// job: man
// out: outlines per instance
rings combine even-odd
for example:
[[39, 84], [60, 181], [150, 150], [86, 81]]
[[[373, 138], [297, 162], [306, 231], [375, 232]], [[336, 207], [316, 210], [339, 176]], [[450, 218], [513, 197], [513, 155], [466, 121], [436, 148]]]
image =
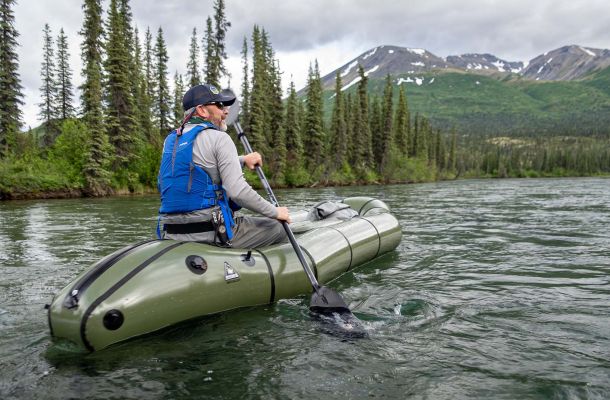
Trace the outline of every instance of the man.
[[[214, 85], [204, 84], [191, 87], [183, 97], [184, 120], [181, 127], [171, 132], [165, 140], [157, 186], [161, 194], [160, 221], [164, 234], [158, 233], [159, 237], [183, 241], [195, 241], [241, 248], [253, 248], [286, 241], [287, 237], [280, 221], [291, 222], [287, 207], [276, 207], [261, 197], [246, 181], [241, 170], [243, 164], [252, 169], [263, 163], [261, 155], [255, 152], [239, 157], [234, 143], [226, 132], [227, 126], [225, 121], [229, 106], [235, 102], [235, 95], [227, 90], [220, 92]], [[236, 205], [264, 215], [264, 217], [232, 216]]]

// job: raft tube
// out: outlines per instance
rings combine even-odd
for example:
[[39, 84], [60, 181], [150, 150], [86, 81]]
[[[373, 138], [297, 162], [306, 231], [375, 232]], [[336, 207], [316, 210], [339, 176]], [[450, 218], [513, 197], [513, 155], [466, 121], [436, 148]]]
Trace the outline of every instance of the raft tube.
[[[149, 240], [128, 246], [113, 253], [96, 263], [82, 273], [55, 296], [48, 310], [48, 319], [52, 337], [68, 340], [89, 351], [96, 351], [125, 340], [159, 330], [180, 322], [242, 307], [262, 305], [312, 292], [312, 288], [290, 243], [254, 249], [222, 248], [195, 242], [181, 242], [170, 240]], [[309, 264], [320, 283], [324, 284], [350, 270], [396, 248], [401, 239], [401, 230], [398, 222], [384, 202], [368, 197], [355, 197], [342, 200], [359, 214], [348, 220], [323, 220], [309, 223], [314, 228], [296, 236]]]

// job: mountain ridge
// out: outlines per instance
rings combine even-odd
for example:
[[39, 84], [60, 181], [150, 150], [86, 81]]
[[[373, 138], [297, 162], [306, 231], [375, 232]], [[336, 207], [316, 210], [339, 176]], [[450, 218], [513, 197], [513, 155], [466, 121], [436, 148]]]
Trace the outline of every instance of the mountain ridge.
[[489, 53], [470, 53], [440, 57], [423, 48], [413, 48], [388, 45], [381, 45], [367, 51], [321, 78], [323, 88], [327, 90], [333, 87], [337, 71], [339, 71], [344, 85], [343, 90], [358, 82], [358, 65], [362, 66], [366, 75], [375, 78], [384, 77], [389, 74], [395, 76], [405, 74], [414, 75], [429, 72], [458, 71], [486, 75], [495, 75], [502, 79], [512, 75], [530, 80], [555, 81], [567, 81], [580, 79], [591, 73], [610, 66], [610, 49], [599, 49], [575, 45], [564, 46], [541, 54], [526, 62], [520, 61], [507, 61]]
[[397, 101], [399, 91], [405, 89], [412, 117], [417, 114], [426, 116], [434, 127], [446, 130], [455, 129], [463, 133], [513, 135], [610, 135], [610, 51], [573, 45], [559, 48], [540, 55], [528, 62], [506, 61], [489, 54], [465, 54], [458, 56], [439, 57], [424, 49], [389, 46], [379, 46], [364, 53], [321, 78], [324, 94], [326, 119], [330, 118], [334, 96], [336, 72], [342, 76], [342, 91], [354, 93], [359, 80], [358, 65], [362, 66], [368, 79], [368, 91], [372, 102], [383, 96], [387, 74], [392, 76], [393, 102]]

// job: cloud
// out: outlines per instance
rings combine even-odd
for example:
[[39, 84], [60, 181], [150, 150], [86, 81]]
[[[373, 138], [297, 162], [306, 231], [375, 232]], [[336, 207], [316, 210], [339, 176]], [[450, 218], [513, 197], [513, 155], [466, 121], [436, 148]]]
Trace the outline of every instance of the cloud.
[[[308, 64], [317, 58], [323, 75], [343, 65], [363, 52], [380, 44], [424, 48], [439, 56], [478, 52], [490, 53], [509, 61], [527, 61], [542, 53], [567, 44], [577, 44], [589, 47], [610, 48], [610, 16], [606, 0], [515, 0], [511, 1], [499, 0], [413, 0], [408, 2], [389, 0], [284, 0], [225, 0], [227, 17], [232, 25], [227, 36], [228, 63], [233, 75], [230, 83], [236, 88], [242, 79], [240, 53], [244, 36], [250, 38], [253, 26], [258, 24], [267, 31], [283, 72], [283, 82], [286, 87], [292, 76], [298, 88], [305, 84]], [[31, 125], [37, 125], [35, 114], [40, 78], [40, 65], [42, 58], [42, 28], [48, 22], [56, 36], [62, 26], [69, 38], [74, 84], [81, 82], [80, 45], [81, 37], [77, 34], [82, 25], [82, 0], [19, 0], [15, 9], [16, 25], [20, 35], [20, 72], [26, 95], [26, 122]], [[131, 0], [133, 17], [142, 39], [147, 26], [155, 38], [158, 28], [162, 26], [170, 60], [168, 66], [171, 80], [175, 72], [184, 73], [192, 29], [196, 26], [200, 39], [204, 32], [207, 17], [213, 15], [213, 0]], [[102, 3], [105, 10], [109, 4], [107, 0]]]

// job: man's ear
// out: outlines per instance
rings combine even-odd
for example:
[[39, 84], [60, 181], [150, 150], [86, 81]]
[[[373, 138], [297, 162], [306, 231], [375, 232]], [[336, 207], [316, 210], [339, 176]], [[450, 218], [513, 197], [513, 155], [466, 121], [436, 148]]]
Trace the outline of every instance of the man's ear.
[[209, 117], [209, 113], [207, 109], [202, 105], [198, 105], [196, 109], [197, 109], [198, 116], [199, 115], [204, 118], [208, 118]]

